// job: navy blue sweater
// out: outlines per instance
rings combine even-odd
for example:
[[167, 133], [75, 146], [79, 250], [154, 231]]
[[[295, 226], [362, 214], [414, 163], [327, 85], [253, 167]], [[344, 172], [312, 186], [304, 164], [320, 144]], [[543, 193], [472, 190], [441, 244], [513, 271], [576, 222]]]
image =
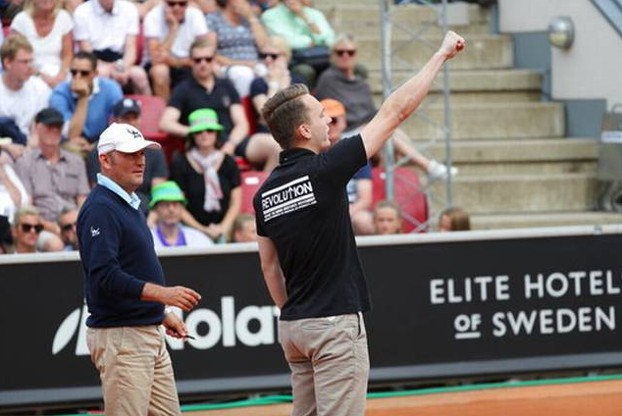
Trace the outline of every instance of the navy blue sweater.
[[102, 185], [98, 185], [91, 191], [80, 212], [77, 225], [79, 248], [84, 275], [84, 287], [86, 300], [90, 315], [85, 323], [90, 327], [110, 327], [160, 324], [163, 320], [163, 305], [156, 302], [146, 302], [139, 299], [146, 281], [161, 285], [165, 284], [164, 274], [154, 249], [153, 240], [142, 211], [134, 209], [118, 195]]

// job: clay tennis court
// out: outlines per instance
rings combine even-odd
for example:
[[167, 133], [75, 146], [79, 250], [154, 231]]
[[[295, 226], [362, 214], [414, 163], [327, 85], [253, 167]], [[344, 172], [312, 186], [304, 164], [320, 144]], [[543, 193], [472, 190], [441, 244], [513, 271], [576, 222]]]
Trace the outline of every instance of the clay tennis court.
[[[571, 379], [540, 383], [516, 383], [516, 387], [503, 384], [481, 388], [474, 386], [448, 392], [444, 388], [435, 393], [432, 388], [426, 393], [400, 397], [372, 398], [368, 400], [366, 416], [514, 416], [546, 415], [551, 416], [619, 416], [622, 412], [622, 380], [618, 378], [596, 377], [593, 382], [588, 379]], [[201, 416], [289, 416], [292, 404], [277, 404], [262, 406], [251, 406], [239, 408], [204, 411], [188, 411], [184, 415]]]

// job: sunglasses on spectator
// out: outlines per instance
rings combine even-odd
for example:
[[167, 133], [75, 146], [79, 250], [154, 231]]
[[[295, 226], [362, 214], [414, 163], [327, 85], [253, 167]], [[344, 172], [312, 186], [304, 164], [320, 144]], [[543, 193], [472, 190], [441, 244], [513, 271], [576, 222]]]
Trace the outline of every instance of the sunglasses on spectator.
[[77, 223], [73, 222], [75, 223], [70, 223], [62, 225], [61, 226], [61, 230], [65, 232], [69, 231], [75, 228], [77, 224]]
[[270, 58], [273, 60], [275, 60], [281, 55], [278, 53], [260, 53], [260, 55], [261, 59], [265, 59]]
[[193, 57], [192, 59], [195, 64], [199, 64], [203, 61], [205, 61], [207, 63], [209, 63], [213, 61], [214, 57], [212, 56], [207, 56], [203, 57]]
[[333, 52], [340, 57], [342, 57], [346, 55], [352, 57], [356, 54], [357, 51], [353, 49], [345, 50], [347, 49], [337, 49]]
[[188, 3], [188, 1], [166, 1], [167, 5], [171, 7], [179, 6], [180, 7], [186, 7]]
[[21, 222], [20, 227], [23, 233], [28, 233], [34, 230], [37, 234], [41, 232], [44, 228], [42, 224], [34, 224], [22, 223]]
[[70, 69], [70, 71], [71, 75], [75, 77], [75, 76], [79, 74], [83, 77], [84, 77], [88, 76], [91, 72], [90, 70], [86, 70]]

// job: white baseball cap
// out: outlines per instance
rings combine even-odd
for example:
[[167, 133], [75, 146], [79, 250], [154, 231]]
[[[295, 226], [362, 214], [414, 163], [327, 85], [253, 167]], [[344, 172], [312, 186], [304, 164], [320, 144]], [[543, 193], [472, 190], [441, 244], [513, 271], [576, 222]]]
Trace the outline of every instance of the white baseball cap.
[[153, 141], [145, 140], [140, 131], [131, 125], [120, 123], [112, 123], [100, 135], [97, 147], [100, 155], [114, 151], [114, 150], [125, 153], [134, 153], [139, 151], [148, 147], [160, 149], [162, 145]]

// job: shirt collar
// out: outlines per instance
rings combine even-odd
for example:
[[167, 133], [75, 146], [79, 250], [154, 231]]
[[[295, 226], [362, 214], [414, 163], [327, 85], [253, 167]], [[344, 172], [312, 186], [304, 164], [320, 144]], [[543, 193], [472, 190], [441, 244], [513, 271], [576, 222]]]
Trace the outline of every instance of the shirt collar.
[[[36, 159], [40, 159], [47, 160], [43, 154], [40, 148], [33, 148], [33, 154], [35, 155]], [[66, 156], [65, 152], [61, 147], [59, 154], [59, 161], [64, 161], [66, 160]]]
[[135, 192], [129, 194], [124, 190], [115, 182], [111, 179], [101, 173], [97, 173], [97, 183], [102, 186], [108, 189], [121, 197], [125, 201], [133, 208], [137, 210], [139, 208], [141, 201]]
[[310, 155], [315, 155], [315, 153], [308, 149], [300, 148], [294, 148], [282, 151], [279, 156], [279, 160], [280, 164], [290, 163], [302, 157]]
[[93, 0], [93, 5], [95, 13], [99, 15], [104, 15], [106, 14], [115, 15], [117, 14], [119, 10], [118, 8], [117, 1], [114, 1], [112, 9], [110, 12], [105, 11], [98, 0]]

